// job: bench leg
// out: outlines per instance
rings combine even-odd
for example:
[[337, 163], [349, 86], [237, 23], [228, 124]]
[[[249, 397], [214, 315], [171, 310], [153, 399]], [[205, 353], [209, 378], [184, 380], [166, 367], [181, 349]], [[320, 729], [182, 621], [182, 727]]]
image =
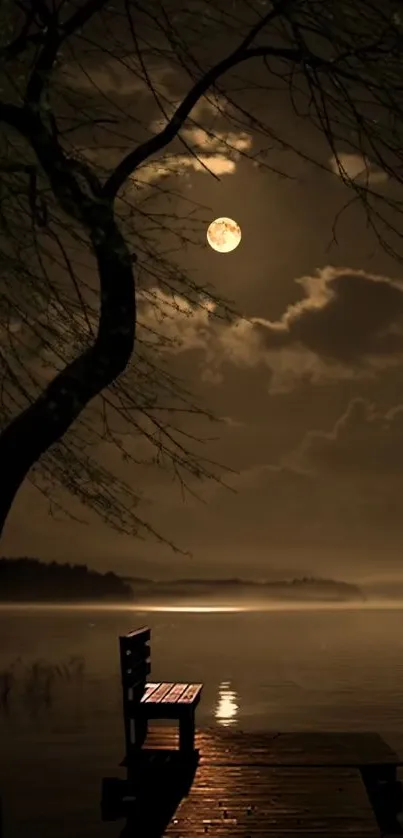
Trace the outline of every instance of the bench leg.
[[182, 715], [179, 720], [179, 747], [180, 751], [192, 752], [194, 749], [195, 727], [195, 715], [193, 711], [187, 713]]
[[134, 744], [136, 748], [141, 748], [145, 741], [147, 735], [148, 727], [148, 721], [145, 717], [134, 718], [134, 733], [135, 739]]

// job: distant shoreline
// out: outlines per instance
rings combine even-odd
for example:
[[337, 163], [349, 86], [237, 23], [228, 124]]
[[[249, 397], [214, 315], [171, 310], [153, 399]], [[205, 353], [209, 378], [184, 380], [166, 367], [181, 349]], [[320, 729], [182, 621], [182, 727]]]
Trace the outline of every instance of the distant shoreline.
[[132, 577], [124, 577], [125, 581], [132, 587], [136, 600], [150, 601], [163, 598], [168, 600], [195, 597], [204, 597], [210, 600], [215, 600], [220, 597], [236, 598], [241, 601], [251, 597], [267, 602], [300, 601], [364, 601], [366, 597], [358, 586], [353, 584], [334, 580], [304, 577], [297, 579], [278, 581], [257, 581], [239, 578], [219, 579], [179, 579], [168, 581], [157, 581]]
[[0, 595], [2, 603], [30, 602], [67, 604], [83, 602], [132, 602], [134, 598], [133, 587], [113, 572], [101, 573], [82, 565], [52, 562], [48, 563], [31, 557], [24, 557], [12, 559], [1, 557], [0, 562]]
[[167, 581], [132, 576], [121, 577], [112, 572], [100, 573], [84, 565], [49, 563], [30, 557], [12, 559], [0, 557], [0, 605], [9, 604], [22, 605], [32, 603], [39, 605], [77, 606], [95, 604], [103, 606], [127, 604], [131, 607], [164, 602], [168, 604], [202, 600], [207, 604], [233, 605], [237, 607], [252, 601], [260, 604], [361, 602], [367, 598], [357, 585], [337, 580], [305, 576], [277, 581], [255, 580], [233, 577], [216, 579], [206, 578], [179, 578]]

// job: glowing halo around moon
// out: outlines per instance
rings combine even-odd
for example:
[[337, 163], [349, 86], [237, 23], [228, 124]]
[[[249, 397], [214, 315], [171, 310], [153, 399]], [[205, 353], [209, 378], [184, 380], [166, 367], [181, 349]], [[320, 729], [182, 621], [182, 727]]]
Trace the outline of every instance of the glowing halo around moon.
[[217, 252], [226, 253], [233, 251], [239, 245], [242, 236], [240, 226], [233, 220], [227, 217], [219, 217], [210, 224], [207, 230], [207, 240], [209, 245]]

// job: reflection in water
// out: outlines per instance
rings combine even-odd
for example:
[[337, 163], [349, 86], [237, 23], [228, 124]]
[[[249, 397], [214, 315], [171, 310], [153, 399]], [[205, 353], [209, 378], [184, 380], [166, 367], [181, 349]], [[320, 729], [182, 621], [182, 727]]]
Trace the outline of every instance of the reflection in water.
[[240, 606], [210, 605], [179, 605], [175, 606], [165, 605], [143, 605], [138, 607], [141, 607], [142, 612], [157, 612], [186, 613], [220, 613], [222, 612], [235, 613], [249, 610], [247, 608]]
[[216, 719], [218, 723], [224, 726], [230, 726], [237, 723], [237, 716], [239, 708], [237, 701], [237, 695], [235, 691], [231, 689], [231, 683], [226, 681], [221, 683], [219, 687], [218, 700], [214, 713]]
[[96, 612], [145, 613], [149, 612], [202, 613], [206, 614], [224, 612], [241, 613], [294, 612], [318, 612], [322, 611], [331, 612], [347, 611], [358, 612], [378, 610], [383, 611], [399, 610], [403, 612], [403, 599], [397, 600], [385, 599], [379, 600], [369, 599], [363, 602], [351, 601], [344, 602], [332, 601], [296, 601], [288, 600], [280, 601], [272, 600], [268, 601], [255, 599], [250, 601], [235, 602], [231, 599], [231, 604], [217, 603], [212, 604], [194, 603], [175, 605], [164, 603], [155, 604], [145, 600], [134, 603], [40, 603], [0, 603], [0, 617], [10, 612], [14, 614], [22, 612], [84, 612], [89, 613]]

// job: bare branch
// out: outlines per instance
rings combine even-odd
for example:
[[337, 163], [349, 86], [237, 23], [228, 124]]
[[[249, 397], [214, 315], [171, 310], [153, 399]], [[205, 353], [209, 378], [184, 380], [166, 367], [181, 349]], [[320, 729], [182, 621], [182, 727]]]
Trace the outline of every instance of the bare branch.
[[186, 120], [199, 100], [219, 78], [232, 68], [249, 59], [256, 56], [269, 55], [286, 59], [295, 62], [302, 61], [300, 50], [273, 48], [266, 48], [254, 51], [250, 50], [243, 52], [239, 48], [208, 71], [192, 88], [176, 110], [164, 129], [128, 154], [118, 165], [104, 185], [103, 194], [109, 199], [114, 199], [120, 189], [133, 172], [147, 159], [154, 154], [160, 151], [171, 142], [183, 126]]
[[65, 40], [82, 27], [106, 4], [107, 0], [87, 0], [82, 7], [72, 14], [70, 18], [63, 24], [59, 20], [59, 16], [56, 10], [47, 20], [43, 47], [33, 68], [26, 90], [25, 102], [31, 106], [38, 104], [47, 83], [58, 53]]

